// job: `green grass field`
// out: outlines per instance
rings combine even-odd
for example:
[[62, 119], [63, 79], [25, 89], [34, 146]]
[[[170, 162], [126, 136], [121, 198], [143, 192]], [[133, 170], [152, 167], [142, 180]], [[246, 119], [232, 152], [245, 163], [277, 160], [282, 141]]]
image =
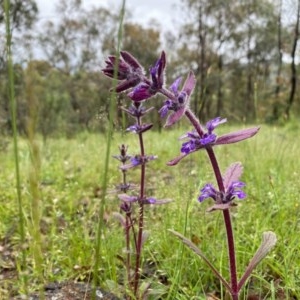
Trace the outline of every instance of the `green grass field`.
[[[13, 142], [8, 138], [1, 138], [0, 209], [0, 299], [8, 299], [18, 293], [24, 293], [27, 287], [30, 292], [39, 288], [40, 284], [67, 280], [90, 281], [95, 259], [95, 242], [101, 197], [101, 188], [106, 148], [105, 136], [93, 134], [82, 134], [73, 139], [49, 139], [46, 144], [38, 141], [41, 166], [37, 173], [39, 204], [42, 259], [40, 272], [34, 259], [36, 244], [34, 232], [35, 226], [32, 220], [32, 189], [30, 185], [32, 174], [32, 165], [28, 142], [23, 139], [19, 140], [19, 151], [22, 199], [25, 219], [25, 245], [20, 244], [18, 208], [13, 150]], [[221, 212], [206, 213], [206, 209], [212, 204], [208, 200], [201, 204], [197, 202], [198, 190], [206, 183], [215, 181], [205, 152], [197, 152], [189, 156], [176, 167], [166, 167], [166, 162], [179, 154], [180, 146], [178, 139], [186, 130], [172, 129], [161, 133], [149, 132], [145, 133], [146, 153], [158, 155], [158, 159], [147, 165], [147, 194], [160, 198], [171, 198], [174, 202], [161, 206], [146, 206], [145, 228], [150, 234], [143, 251], [145, 280], [150, 281], [153, 295], [149, 299], [204, 299], [208, 293], [222, 294], [222, 287], [202, 261], [167, 231], [173, 229], [192, 239], [222, 273], [228, 279], [228, 270], [225, 233]], [[257, 268], [240, 295], [245, 300], [249, 294], [258, 295], [259, 299], [300, 299], [300, 261], [299, 244], [300, 218], [299, 195], [300, 145], [299, 132], [300, 126], [295, 122], [282, 127], [270, 127], [264, 124], [257, 136], [242, 143], [214, 148], [223, 171], [233, 162], [240, 161], [245, 165], [242, 179], [247, 185], [246, 190], [248, 197], [231, 210], [236, 241], [237, 263], [240, 276], [260, 244], [262, 233], [270, 230], [276, 233], [278, 241], [276, 246]], [[108, 191], [106, 198], [102, 240], [100, 274], [103, 287], [116, 293], [124, 275], [122, 263], [118, 257], [123, 256], [124, 240], [123, 231], [118, 222], [113, 216], [113, 212], [119, 211], [119, 199], [111, 191], [121, 180], [117, 160], [111, 159], [109, 166]], [[122, 143], [128, 144], [130, 153], [135, 155], [136, 136], [131, 134], [122, 136], [115, 132], [112, 142], [112, 154], [118, 154], [118, 146]], [[134, 169], [128, 173], [129, 181], [138, 183], [139, 171]], [[26, 272], [21, 273], [22, 251], [26, 259]], [[226, 125], [216, 132], [236, 129]]]

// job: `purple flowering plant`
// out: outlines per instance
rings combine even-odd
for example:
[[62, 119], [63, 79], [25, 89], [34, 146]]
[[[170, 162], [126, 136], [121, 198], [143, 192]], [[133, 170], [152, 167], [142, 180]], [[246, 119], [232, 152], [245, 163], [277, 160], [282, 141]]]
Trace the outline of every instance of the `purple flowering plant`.
[[[174, 166], [187, 156], [202, 149], [207, 153], [217, 184], [208, 183], [200, 190], [198, 198], [199, 204], [208, 199], [213, 199], [213, 205], [206, 211], [210, 212], [218, 210], [223, 214], [224, 223], [226, 231], [227, 240], [230, 280], [226, 280], [193, 242], [176, 231], [169, 230], [194, 252], [201, 257], [219, 279], [227, 290], [233, 300], [237, 300], [241, 289], [257, 265], [276, 244], [276, 235], [271, 231], [263, 233], [263, 239], [261, 245], [249, 263], [242, 276], [238, 279], [237, 272], [235, 246], [234, 237], [230, 212], [231, 207], [236, 206], [236, 200], [246, 199], [246, 194], [243, 190], [245, 183], [240, 180], [244, 168], [240, 162], [232, 163], [222, 175], [213, 147], [220, 145], [226, 145], [239, 142], [252, 137], [259, 131], [259, 127], [244, 129], [218, 136], [215, 131], [217, 127], [225, 123], [227, 119], [218, 117], [207, 122], [204, 127], [189, 106], [191, 96], [196, 84], [196, 78], [191, 70], [180, 90], [182, 78], [177, 78], [167, 89], [165, 80], [166, 56], [164, 50], [158, 59], [150, 69], [149, 77], [146, 76], [144, 69], [135, 57], [125, 51], [120, 51], [120, 58], [111, 55], [106, 61], [106, 67], [102, 70], [106, 76], [117, 79], [121, 82], [116, 86], [115, 93], [126, 92], [132, 103], [130, 107], [122, 109], [136, 120], [135, 124], [127, 128], [127, 130], [138, 135], [140, 147], [140, 153], [134, 156], [127, 155], [127, 149], [124, 145], [120, 147], [121, 155], [116, 157], [122, 162], [121, 170], [123, 174], [122, 193], [118, 196], [122, 203], [121, 208], [125, 213], [125, 218], [118, 215], [125, 229], [127, 256], [126, 264], [129, 288], [134, 298], [128, 297], [128, 299], [142, 299], [147, 291], [139, 291], [142, 246], [145, 240], [144, 221], [144, 204], [164, 204], [170, 200], [158, 200], [153, 197], [145, 196], [146, 164], [155, 159], [155, 155], [146, 155], [144, 147], [144, 133], [152, 128], [152, 124], [141, 123], [143, 115], [150, 112], [154, 108], [146, 109], [144, 103], [149, 102], [154, 95], [161, 94], [166, 98], [159, 112], [162, 119], [166, 117], [165, 127], [169, 127], [178, 122], [181, 118], [186, 117], [194, 128], [179, 138], [183, 142], [178, 156], [168, 162], [167, 165]], [[140, 167], [140, 173], [141, 177], [138, 194], [131, 195], [128, 193], [130, 185], [126, 181], [126, 173], [130, 168]], [[135, 265], [133, 276], [130, 268], [131, 261], [129, 235], [132, 231], [134, 243]], [[136, 202], [139, 206], [138, 229], [136, 230], [133, 222], [132, 207]]]

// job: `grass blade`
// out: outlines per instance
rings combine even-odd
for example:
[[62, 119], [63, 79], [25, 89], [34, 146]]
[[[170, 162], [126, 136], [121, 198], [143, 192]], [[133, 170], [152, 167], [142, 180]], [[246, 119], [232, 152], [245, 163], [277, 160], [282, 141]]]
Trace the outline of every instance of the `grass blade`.
[[[111, 143], [113, 132], [113, 126], [114, 114], [116, 110], [116, 94], [114, 91], [110, 100], [109, 109], [109, 126], [107, 132], [107, 143], [105, 159], [105, 164], [103, 173], [102, 178], [102, 192], [101, 203], [99, 211], [99, 218], [97, 231], [96, 242], [95, 257], [95, 261], [93, 273], [93, 296], [92, 294], [93, 299], [96, 299], [96, 289], [98, 284], [99, 278], [98, 273], [100, 262], [100, 256], [102, 248], [102, 236], [104, 229], [104, 212], [106, 195], [108, 171], [110, 156]], [[125, 8], [126, 0], [123, 0], [121, 9], [120, 14], [120, 21], [119, 25], [118, 36], [117, 55], [119, 55], [121, 44], [122, 37], [123, 21], [125, 12]], [[117, 76], [117, 68], [115, 71], [115, 79]], [[112, 90], [115, 91], [116, 83], [115, 81], [115, 86]]]
[[212, 271], [220, 280], [229, 292], [231, 291], [231, 288], [228, 283], [217, 270], [210, 262], [197, 246], [188, 239], [176, 231], [170, 230], [169, 231], [182, 241], [185, 245], [189, 247], [192, 251], [203, 259], [205, 263], [209, 266]]
[[263, 232], [263, 239], [261, 244], [259, 248], [253, 257], [243, 275], [240, 280], [238, 284], [238, 289], [240, 290], [250, 275], [253, 270], [260, 262], [270, 251], [275, 245], [277, 241], [276, 235], [273, 231]]
[[21, 243], [21, 247], [20, 247], [22, 254], [21, 264], [21, 268], [22, 274], [20, 274], [23, 281], [23, 287], [26, 294], [28, 294], [27, 285], [27, 278], [24, 274], [26, 267], [26, 251], [23, 245], [25, 245], [25, 233], [24, 218], [22, 204], [21, 184], [20, 175], [20, 169], [18, 149], [18, 136], [16, 116], [16, 102], [15, 98], [14, 75], [13, 62], [11, 49], [12, 41], [12, 34], [10, 26], [10, 0], [5, 0], [4, 3], [6, 31], [6, 51], [7, 57], [8, 79], [9, 84], [8, 85], [9, 98], [11, 109], [11, 115], [13, 135], [14, 155], [15, 166], [16, 186], [17, 197], [18, 207], [19, 227]]

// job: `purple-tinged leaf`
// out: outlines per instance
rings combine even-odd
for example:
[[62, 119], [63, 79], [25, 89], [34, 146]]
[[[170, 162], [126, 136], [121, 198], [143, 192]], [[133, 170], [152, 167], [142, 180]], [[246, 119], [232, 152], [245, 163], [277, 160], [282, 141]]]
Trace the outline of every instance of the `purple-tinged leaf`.
[[144, 230], [142, 234], [142, 242], [141, 240], [142, 244], [142, 248], [145, 242], [146, 242], [150, 235], [150, 232], [146, 230]]
[[182, 91], [185, 91], [186, 92], [188, 96], [190, 96], [196, 84], [196, 79], [194, 73], [191, 71], [190, 71], [186, 80], [183, 87]]
[[132, 163], [128, 163], [128, 164], [123, 165], [118, 168], [124, 171], [128, 170], [137, 166], [138, 165], [136, 165]]
[[243, 286], [246, 281], [249, 277], [254, 269], [266, 256], [270, 251], [276, 244], [277, 240], [276, 234], [273, 231], [263, 232], [263, 239], [261, 244], [259, 248], [251, 260], [243, 275], [240, 280], [238, 284], [238, 290], [240, 290]]
[[122, 110], [126, 112], [128, 114], [136, 118], [136, 117], [140, 117], [143, 116], [148, 113], [154, 109], [154, 107], [151, 107], [147, 109], [142, 109], [136, 108], [133, 106], [132, 106], [128, 109], [124, 107], [120, 107], [121, 109]]
[[126, 95], [132, 99], [130, 100], [132, 100], [137, 102], [145, 100], [153, 96], [154, 95], [149, 85], [145, 83], [142, 83], [137, 86], [129, 93]]
[[210, 212], [217, 210], [223, 210], [221, 211], [228, 209], [233, 206], [237, 206], [237, 204], [231, 201], [231, 202], [219, 204], [215, 204], [207, 209], [207, 210], [205, 211]]
[[148, 197], [144, 199], [143, 198], [143, 203], [146, 204], [156, 204], [157, 199], [153, 197]]
[[260, 127], [256, 127], [252, 128], [241, 130], [231, 133], [223, 135], [217, 138], [215, 145], [225, 144], [229, 144], [234, 143], [250, 138], [256, 134], [259, 131]]
[[120, 223], [125, 229], [126, 225], [126, 221], [124, 216], [118, 212], [113, 212], [113, 217], [120, 222]]
[[144, 199], [143, 198], [143, 202], [144, 204], [157, 205], [166, 204], [172, 201], [173, 200], [167, 199], [157, 199], [153, 197], [148, 197]]
[[241, 176], [243, 171], [243, 167], [241, 163], [240, 162], [236, 162], [236, 163], [231, 164], [227, 169], [225, 173], [223, 181], [224, 183], [225, 190], [227, 190], [232, 183], [236, 181], [238, 181]]
[[136, 125], [132, 125], [127, 128], [126, 131], [129, 131], [137, 134], [142, 133], [149, 130], [153, 127], [153, 124], [145, 124], [141, 125], [135, 124]]
[[154, 107], [151, 107], [149, 108], [145, 110], [144, 109], [143, 115], [148, 113], [154, 109]]
[[[140, 80], [141, 79], [137, 77], [129, 80], [124, 80], [118, 84], [115, 90], [115, 92], [119, 93], [134, 87], [139, 84]], [[113, 91], [113, 89], [110, 90]]]
[[130, 196], [127, 194], [120, 194], [119, 193], [118, 198], [121, 200], [125, 202], [134, 202], [138, 201], [139, 198], [136, 196]]
[[171, 160], [166, 164], [169, 166], [174, 166], [178, 164], [184, 157], [188, 155], [189, 154], [183, 153], [180, 154], [180, 155], [172, 160]]
[[149, 130], [153, 127], [153, 124], [145, 124], [142, 126], [141, 133], [145, 132]]
[[229, 284], [218, 271], [212, 264], [200, 249], [191, 241], [179, 233], [175, 231], [169, 229], [170, 232], [178, 238], [187, 246], [196, 254], [201, 257], [204, 261], [209, 267], [212, 271], [219, 279], [230, 293], [231, 293], [231, 288]]
[[120, 51], [120, 53], [125, 62], [126, 62], [131, 66], [136, 69], [143, 69], [141, 65], [136, 58], [132, 56], [129, 52], [125, 51]]
[[172, 202], [172, 200], [170, 199], [158, 199], [152, 204], [159, 205], [166, 204]]
[[185, 106], [181, 108], [177, 111], [172, 113], [168, 116], [165, 126], [164, 124], [164, 127], [168, 127], [173, 125], [174, 124], [185, 114], [186, 108]]

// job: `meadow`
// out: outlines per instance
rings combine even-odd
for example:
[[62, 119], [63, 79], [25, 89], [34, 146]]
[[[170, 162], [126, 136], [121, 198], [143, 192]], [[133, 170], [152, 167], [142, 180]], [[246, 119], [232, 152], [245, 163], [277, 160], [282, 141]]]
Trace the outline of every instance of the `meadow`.
[[[20, 241], [18, 206], [16, 188], [15, 165], [12, 140], [8, 137], [1, 137], [0, 208], [0, 299], [11, 299], [17, 294], [36, 291], [43, 284], [73, 280], [83, 282], [91, 282], [95, 255], [95, 240], [101, 203], [101, 187], [106, 149], [106, 137], [100, 134], [83, 133], [71, 139], [60, 138], [36, 141], [40, 165], [33, 175], [29, 142], [24, 138], [19, 139], [20, 178], [26, 244], [22, 245]], [[187, 129], [178, 127], [159, 132], [146, 132], [145, 137], [146, 153], [158, 155], [158, 159], [147, 166], [147, 190], [157, 198], [170, 198], [173, 202], [159, 206], [147, 206], [145, 210], [145, 228], [150, 234], [143, 251], [143, 280], [151, 283], [151, 299], [203, 299], [217, 297], [225, 299], [221, 285], [201, 259], [180, 243], [168, 230], [173, 229], [190, 238], [212, 261], [219, 271], [228, 279], [228, 265], [225, 234], [222, 217], [219, 211], [207, 213], [206, 209], [211, 205], [209, 200], [200, 204], [197, 200], [199, 189], [207, 182], [215, 181], [205, 152], [197, 152], [187, 157], [178, 166], [166, 167], [166, 162], [178, 155], [180, 150], [179, 138]], [[242, 299], [300, 299], [300, 264], [299, 241], [300, 219], [299, 194], [299, 178], [300, 162], [298, 158], [300, 145], [299, 135], [300, 123], [292, 122], [281, 127], [262, 125], [259, 133], [252, 139], [230, 146], [217, 146], [215, 150], [222, 170], [234, 161], [241, 161], [244, 166], [243, 180], [246, 184], [247, 199], [238, 202], [238, 206], [231, 210], [235, 235], [238, 271], [243, 270], [259, 246], [263, 231], [275, 231], [278, 241], [276, 246], [255, 270], [241, 294]], [[109, 163], [108, 188], [105, 198], [104, 215], [99, 275], [102, 287], [120, 297], [124, 273], [122, 262], [124, 243], [124, 232], [113, 213], [119, 210], [120, 202], [113, 188], [122, 181], [117, 160], [111, 159]], [[115, 132], [112, 139], [111, 155], [118, 154], [118, 146], [123, 143], [129, 146], [128, 152], [133, 155], [138, 147], [136, 136]], [[38, 267], [35, 258], [35, 229], [41, 233], [42, 256]], [[38, 202], [34, 202], [30, 186], [32, 175], [37, 177], [39, 197]], [[136, 169], [128, 174], [128, 181], [139, 183], [139, 174]], [[32, 216], [37, 204], [40, 215], [39, 225], [34, 222]], [[235, 128], [225, 124], [217, 133], [228, 132]], [[25, 272], [20, 268], [25, 257], [26, 264]]]

